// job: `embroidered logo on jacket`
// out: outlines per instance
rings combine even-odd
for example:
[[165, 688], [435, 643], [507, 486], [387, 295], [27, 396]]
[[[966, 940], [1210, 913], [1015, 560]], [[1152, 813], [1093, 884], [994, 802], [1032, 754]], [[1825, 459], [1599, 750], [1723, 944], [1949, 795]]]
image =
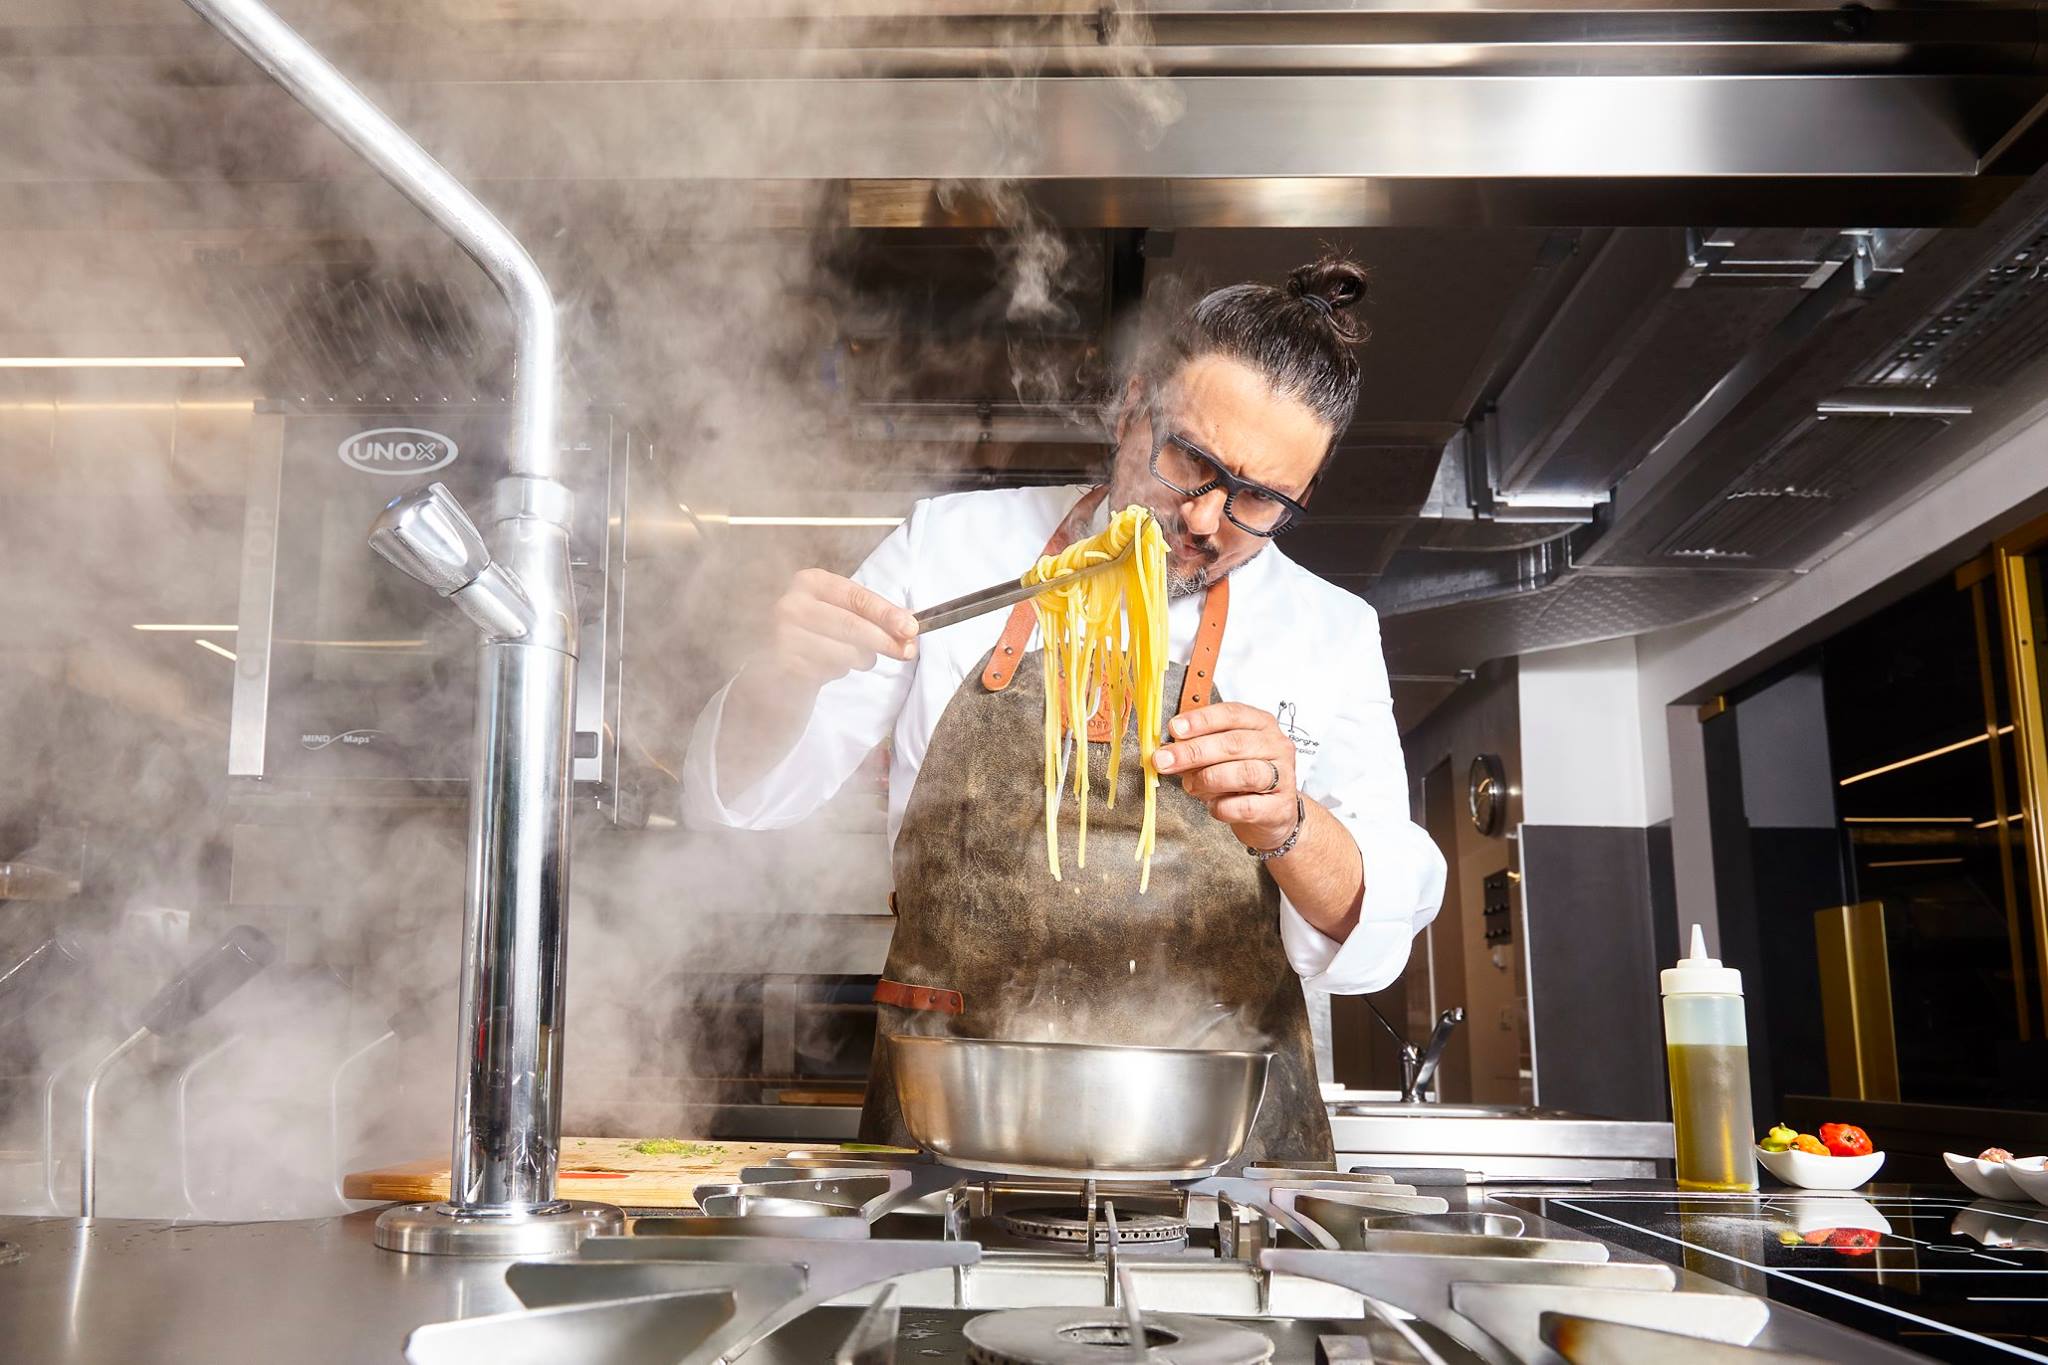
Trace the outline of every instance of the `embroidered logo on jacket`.
[[1279, 728], [1293, 743], [1299, 753], [1314, 753], [1319, 746], [1319, 742], [1295, 724], [1296, 706], [1293, 702], [1281, 701], [1275, 714]]

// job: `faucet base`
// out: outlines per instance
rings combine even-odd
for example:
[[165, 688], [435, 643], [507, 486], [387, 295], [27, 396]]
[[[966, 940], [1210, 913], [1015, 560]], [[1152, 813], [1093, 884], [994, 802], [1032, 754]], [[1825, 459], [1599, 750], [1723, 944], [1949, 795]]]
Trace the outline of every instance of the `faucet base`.
[[393, 1252], [488, 1257], [535, 1257], [572, 1253], [587, 1236], [620, 1234], [624, 1231], [625, 1215], [615, 1206], [591, 1202], [559, 1201], [537, 1212], [514, 1214], [486, 1214], [461, 1211], [445, 1203], [396, 1204], [380, 1213], [374, 1232], [375, 1246]]

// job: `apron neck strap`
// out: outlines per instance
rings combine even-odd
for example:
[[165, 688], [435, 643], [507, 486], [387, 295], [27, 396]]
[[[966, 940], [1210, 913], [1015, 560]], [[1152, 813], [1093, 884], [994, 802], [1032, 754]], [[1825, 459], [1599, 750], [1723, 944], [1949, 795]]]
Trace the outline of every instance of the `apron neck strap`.
[[1229, 605], [1229, 578], [1216, 579], [1206, 590], [1201, 621], [1194, 640], [1192, 653], [1185, 672], [1176, 715], [1207, 705], [1212, 695], [1216, 662], [1220, 651]]
[[[1207, 590], [1191, 658], [1187, 666], [1176, 713], [1207, 705], [1213, 690], [1215, 668], [1227, 618], [1229, 598], [1228, 578], [1221, 578], [1212, 583]], [[992, 692], [1003, 691], [1013, 679], [1025, 645], [1038, 620], [1031, 600], [1014, 606], [981, 677], [984, 688]], [[1071, 541], [1070, 529], [1084, 524], [1106, 495], [1107, 486], [1099, 486], [1085, 493], [1049, 536], [1041, 555], [1054, 556], [1064, 551]]]

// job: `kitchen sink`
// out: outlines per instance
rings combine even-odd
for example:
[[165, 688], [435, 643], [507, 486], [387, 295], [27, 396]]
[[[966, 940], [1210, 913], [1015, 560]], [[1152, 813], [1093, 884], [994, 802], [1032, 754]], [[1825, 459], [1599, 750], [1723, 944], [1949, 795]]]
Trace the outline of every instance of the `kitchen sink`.
[[1539, 1119], [1548, 1116], [1556, 1118], [1575, 1117], [1559, 1111], [1546, 1111], [1523, 1105], [1446, 1104], [1442, 1103], [1386, 1101], [1338, 1101], [1330, 1106], [1332, 1114], [1391, 1118], [1434, 1119], [1474, 1119], [1497, 1118]]
[[1340, 1167], [1437, 1168], [1473, 1173], [1487, 1179], [1583, 1181], [1593, 1179], [1652, 1178], [1673, 1156], [1673, 1129], [1668, 1122], [1611, 1119], [1522, 1104], [1426, 1103], [1334, 1096], [1327, 1104]]

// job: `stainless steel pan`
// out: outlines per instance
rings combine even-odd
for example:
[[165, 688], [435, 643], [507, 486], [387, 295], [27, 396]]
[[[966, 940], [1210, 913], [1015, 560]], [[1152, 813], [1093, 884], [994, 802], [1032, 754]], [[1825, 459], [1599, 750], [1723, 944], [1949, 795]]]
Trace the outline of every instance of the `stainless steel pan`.
[[890, 1039], [899, 1100], [910, 1134], [942, 1163], [1009, 1174], [1112, 1179], [1195, 1179], [1213, 1174], [1242, 1150], [1263, 1096], [1272, 1053], [906, 1036]]

